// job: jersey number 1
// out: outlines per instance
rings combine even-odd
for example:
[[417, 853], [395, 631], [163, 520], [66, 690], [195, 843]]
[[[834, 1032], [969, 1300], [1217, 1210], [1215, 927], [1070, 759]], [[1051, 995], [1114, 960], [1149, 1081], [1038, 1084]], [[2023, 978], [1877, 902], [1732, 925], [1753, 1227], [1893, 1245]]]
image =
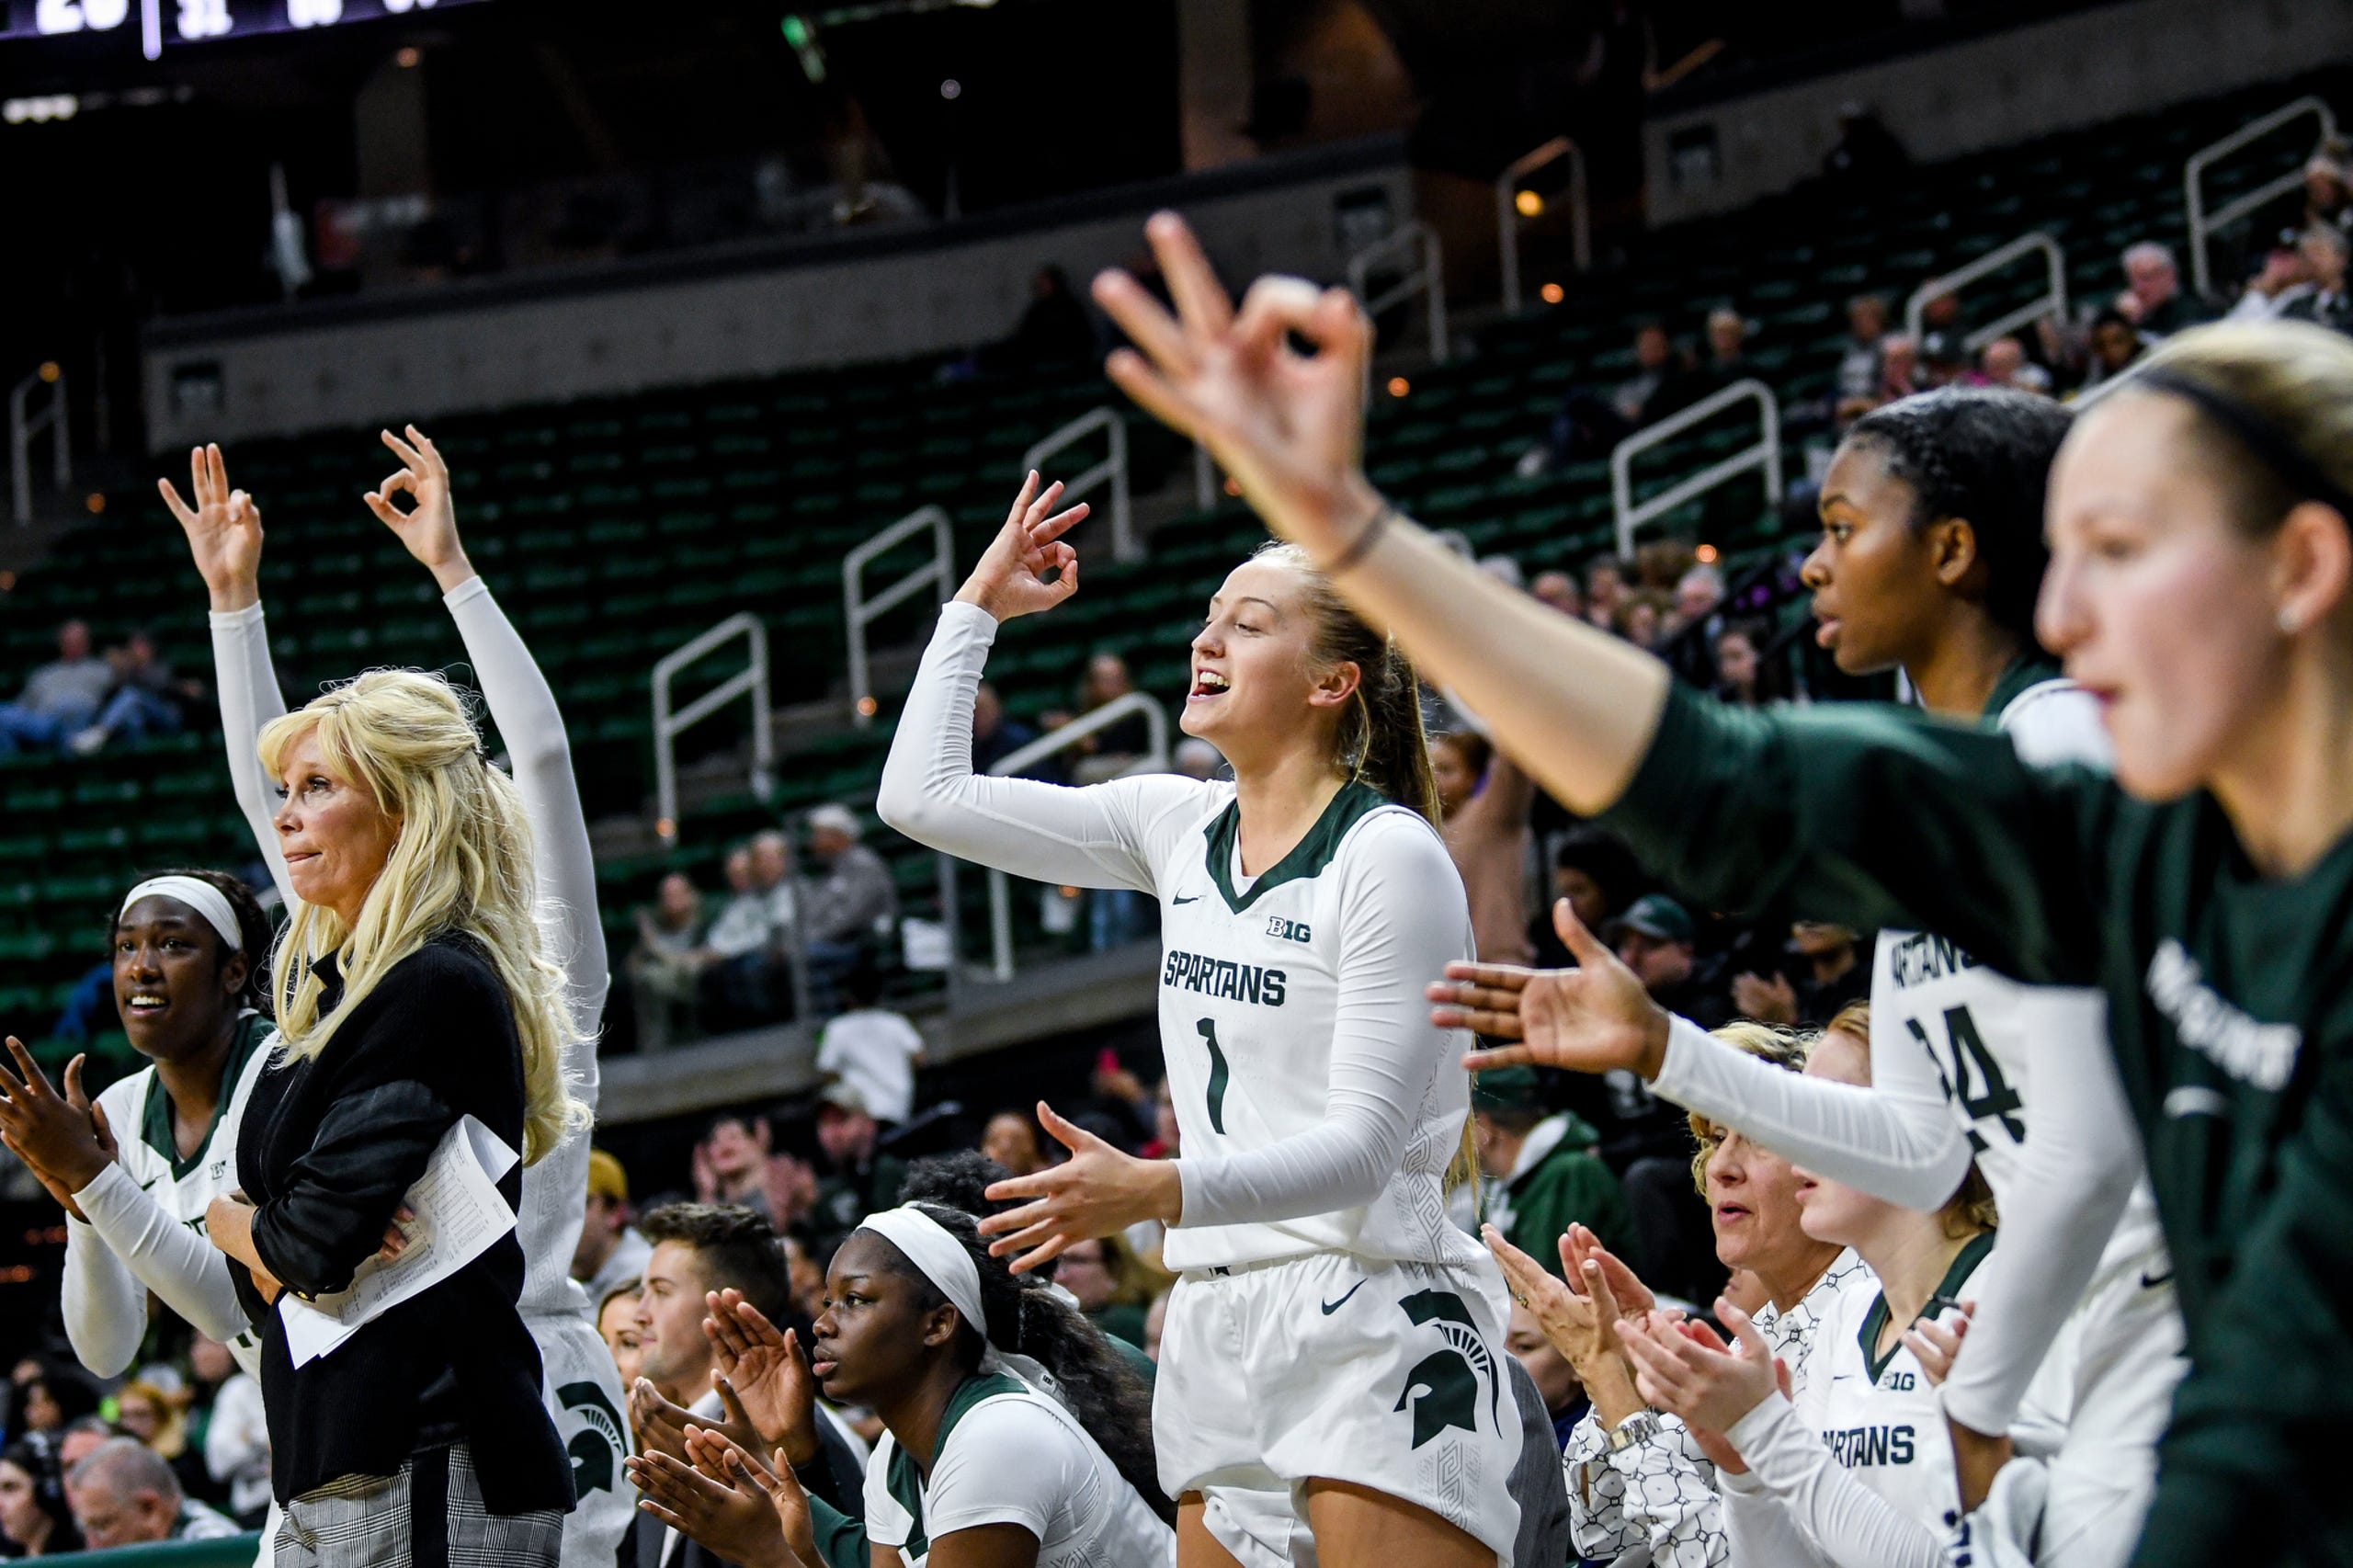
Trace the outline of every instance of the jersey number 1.
[[[2014, 1143], [2023, 1142], [2026, 1131], [2021, 1116], [2022, 1099], [2003, 1075], [1998, 1063], [1983, 1040], [1966, 1006], [1947, 1009], [1944, 1015], [1949, 1049], [1940, 1054], [1917, 1019], [1906, 1018], [1906, 1027], [1936, 1065], [1949, 1099], [1957, 1099], [1973, 1123], [1995, 1117]], [[1972, 1150], [1983, 1152], [1988, 1145], [1973, 1124], [1967, 1132]]]
[[1197, 1021], [1197, 1030], [1205, 1041], [1211, 1064], [1206, 1094], [1208, 1113], [1212, 1130], [1222, 1135], [1225, 1132], [1222, 1123], [1222, 1105], [1229, 1081], [1228, 1063], [1216, 1038], [1214, 1019], [1205, 1017]]

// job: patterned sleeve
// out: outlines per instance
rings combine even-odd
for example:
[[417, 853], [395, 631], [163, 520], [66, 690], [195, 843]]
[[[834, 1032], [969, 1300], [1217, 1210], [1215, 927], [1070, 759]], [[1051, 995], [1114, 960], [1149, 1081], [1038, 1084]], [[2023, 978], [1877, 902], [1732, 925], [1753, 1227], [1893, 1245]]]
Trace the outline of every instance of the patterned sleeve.
[[1638, 1548], [1648, 1547], [1654, 1568], [1726, 1568], [1731, 1555], [1713, 1467], [1678, 1418], [1662, 1415], [1655, 1436], [1611, 1455], [1598, 1422], [1589, 1411], [1574, 1430], [1563, 1460], [1570, 1501], [1573, 1546], [1582, 1558], [1608, 1560]]

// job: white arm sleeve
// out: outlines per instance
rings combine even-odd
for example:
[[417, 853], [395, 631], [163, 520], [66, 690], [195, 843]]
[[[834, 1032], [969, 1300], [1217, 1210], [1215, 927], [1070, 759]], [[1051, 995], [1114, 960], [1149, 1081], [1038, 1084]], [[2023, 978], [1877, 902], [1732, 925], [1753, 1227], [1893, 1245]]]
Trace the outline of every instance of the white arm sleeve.
[[1612, 1455], [1597, 1420], [1589, 1409], [1574, 1432], [1563, 1461], [1571, 1505], [1572, 1546], [1582, 1558], [1610, 1560], [1646, 1548], [1653, 1568], [1723, 1568], [1732, 1562], [1723, 1521], [1723, 1504], [1715, 1488], [1715, 1470], [1681, 1422], [1672, 1415], [1660, 1415], [1657, 1434]]
[[1341, 952], [1324, 1122], [1261, 1149], [1229, 1155], [1180, 1157], [1176, 1162], [1182, 1191], [1182, 1224], [1190, 1226], [1263, 1222], [1357, 1208], [1377, 1198], [1396, 1172], [1411, 1129], [1439, 1070], [1457, 1070], [1469, 1037], [1432, 1026], [1425, 989], [1429, 978], [1471, 955], [1470, 916], [1461, 880], [1442, 843], [1426, 823], [1397, 812], [1382, 812], [1360, 824], [1342, 848]]
[[[238, 1301], [227, 1257], [210, 1245], [201, 1233], [175, 1220], [118, 1165], [110, 1165], [94, 1182], [73, 1196], [96, 1234], [137, 1280], [199, 1331], [226, 1344], [250, 1326]], [[134, 1317], [133, 1349], [144, 1322], [143, 1301]]]
[[1776, 1392], [1759, 1403], [1725, 1434], [1764, 1489], [1784, 1503], [1799, 1526], [1819, 1545], [1824, 1560], [1838, 1568], [1947, 1568], [1943, 1539], [1926, 1523], [1905, 1517], [1836, 1461], [1818, 1434], [1808, 1431], [1790, 1401]]
[[275, 783], [261, 766], [255, 744], [262, 727], [287, 710], [271, 660], [263, 609], [258, 602], [237, 611], [210, 613], [216, 678], [229, 770], [234, 796], [282, 899], [290, 904], [294, 898], [272, 821], [276, 810]]
[[1977, 1309], [1939, 1400], [1949, 1417], [1973, 1431], [1995, 1436], [2008, 1431], [2026, 1392], [2062, 1325], [2085, 1295], [2143, 1168], [2143, 1151], [2106, 1037], [2104, 1006], [2091, 1027], [2079, 993], [2040, 989], [2024, 994], [2052, 1027], [2035, 1028], [2036, 1052], [2029, 1067], [2029, 1133], [2018, 1152], [2015, 1174], [2003, 1195], [1995, 1247], [1968, 1283]]
[[1947, 1201], [1965, 1176], [1972, 1157], [1967, 1137], [1949, 1111], [1925, 1051], [1872, 1051], [1873, 1086], [1850, 1085], [1787, 1072], [1712, 1037], [1679, 1016], [1671, 1021], [1669, 1041], [1653, 1093], [1730, 1127], [1799, 1165], [1903, 1207], [1934, 1210]]
[[943, 606], [939, 624], [918, 669], [883, 769], [875, 809], [888, 826], [930, 847], [1027, 879], [1093, 888], [1154, 891], [1154, 869], [1172, 837], [1196, 824], [1204, 793], [1215, 788], [1172, 775], [1132, 778], [1085, 788], [1068, 788], [1023, 779], [976, 775], [972, 768], [972, 714], [982, 669], [998, 623], [978, 607], [952, 601]]
[[68, 1215], [66, 1256], [61, 1292], [61, 1310], [71, 1346], [83, 1366], [100, 1378], [111, 1379], [128, 1370], [143, 1337], [146, 1322], [146, 1292], [117, 1254], [84, 1221]]
[[1718, 1480], [1732, 1562], [1741, 1568], [1823, 1568], [1824, 1560], [1813, 1541], [1781, 1502], [1764, 1487], [1753, 1472], [1735, 1475], [1719, 1470]]

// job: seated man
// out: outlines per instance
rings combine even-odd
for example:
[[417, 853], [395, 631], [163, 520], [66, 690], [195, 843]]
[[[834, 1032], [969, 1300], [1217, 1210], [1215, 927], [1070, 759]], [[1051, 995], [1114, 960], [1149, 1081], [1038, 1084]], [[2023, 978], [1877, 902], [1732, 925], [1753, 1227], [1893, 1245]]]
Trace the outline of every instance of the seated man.
[[21, 748], [56, 749], [93, 724], [116, 680], [114, 667], [92, 653], [91, 634], [85, 623], [75, 619], [63, 624], [58, 634], [59, 659], [35, 668], [16, 702], [0, 704], [0, 756], [10, 756]]
[[94, 1550], [175, 1540], [213, 1540], [241, 1534], [237, 1526], [226, 1517], [188, 1498], [167, 1461], [133, 1437], [107, 1438], [73, 1467], [66, 1479], [67, 1499], [87, 1546]]

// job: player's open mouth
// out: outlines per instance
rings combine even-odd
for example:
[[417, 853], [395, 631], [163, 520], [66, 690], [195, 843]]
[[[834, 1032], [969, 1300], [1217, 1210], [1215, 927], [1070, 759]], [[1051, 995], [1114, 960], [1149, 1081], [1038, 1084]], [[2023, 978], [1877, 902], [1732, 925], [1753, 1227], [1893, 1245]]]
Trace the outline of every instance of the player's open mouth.
[[153, 1017], [168, 1008], [168, 1000], [159, 993], [138, 992], [124, 999], [121, 1006], [126, 1016], [145, 1019]]
[[1817, 646], [1825, 650], [1835, 649], [1842, 623], [1838, 618], [1823, 614], [1817, 610], [1816, 617], [1819, 623], [1813, 637]]
[[1720, 1204], [1715, 1210], [1719, 1223], [1733, 1223], [1750, 1217], [1750, 1211], [1744, 1207], [1733, 1204]]
[[1224, 695], [1230, 688], [1226, 676], [1213, 670], [1203, 669], [1196, 673], [1192, 687], [1188, 694], [1188, 700], [1204, 700]]

